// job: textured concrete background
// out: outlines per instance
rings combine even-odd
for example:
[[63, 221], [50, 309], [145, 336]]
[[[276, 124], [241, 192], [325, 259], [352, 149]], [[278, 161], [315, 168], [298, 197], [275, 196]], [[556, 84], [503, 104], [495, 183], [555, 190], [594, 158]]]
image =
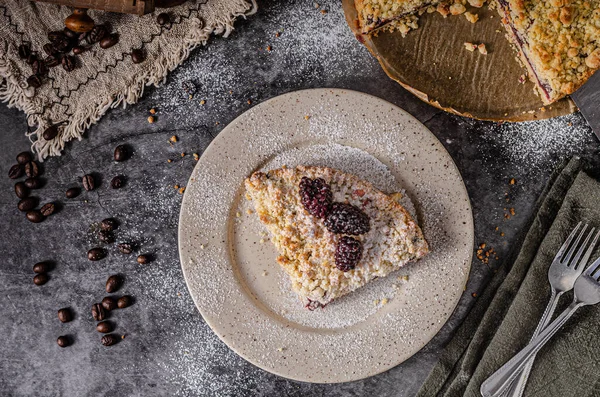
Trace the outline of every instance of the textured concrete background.
[[[560, 160], [577, 154], [596, 162], [600, 154], [598, 142], [579, 115], [536, 123], [505, 125], [474, 121], [448, 115], [420, 102], [386, 77], [372, 57], [356, 42], [346, 27], [337, 1], [321, 1], [325, 16], [310, 1], [262, 1], [259, 13], [246, 21], [240, 21], [230, 39], [215, 38], [208, 47], [196, 50], [160, 89], [150, 89], [136, 106], [111, 111], [87, 133], [83, 141], [70, 143], [62, 156], [43, 162], [44, 189], [35, 192], [42, 202], [55, 201], [61, 210], [41, 224], [32, 224], [16, 209], [17, 199], [13, 192], [13, 182], [5, 177], [18, 152], [28, 149], [24, 114], [0, 105], [3, 146], [0, 156], [0, 223], [1, 227], [0, 312], [0, 396], [123, 396], [178, 395], [237, 396], [413, 396], [435, 362], [440, 351], [475, 299], [470, 294], [481, 291], [493, 270], [514, 247], [551, 172]], [[473, 205], [477, 243], [485, 242], [499, 253], [500, 260], [485, 265], [474, 259], [469, 286], [454, 316], [432, 342], [410, 360], [385, 373], [366, 380], [338, 385], [313, 385], [290, 381], [259, 370], [230, 351], [206, 326], [186, 290], [177, 255], [177, 224], [181, 196], [172, 185], [185, 185], [195, 163], [190, 153], [201, 153], [225, 125], [252, 105], [286, 92], [311, 87], [344, 87], [370, 93], [400, 106], [425, 123], [449, 150], [464, 178]], [[119, 335], [127, 335], [119, 344], [108, 348], [101, 346], [90, 313], [90, 305], [104, 297], [104, 281], [115, 272], [125, 276], [125, 284], [116, 295], [131, 294], [136, 298], [134, 306], [111, 314]], [[110, 215], [120, 221], [116, 240], [137, 242], [140, 252], [153, 253], [156, 259], [146, 266], [135, 263], [135, 255], [122, 256], [109, 246], [110, 255], [101, 262], [88, 262], [85, 252], [97, 244], [92, 225]], [[92, 172], [101, 180], [99, 188], [68, 201], [64, 197], [65, 189], [79, 185], [82, 174]], [[39, 288], [32, 283], [32, 264], [47, 259], [55, 264], [49, 283]], [[129, 161], [115, 164], [111, 158], [115, 145], [126, 142], [135, 153]], [[57, 320], [56, 311], [63, 307], [73, 308], [75, 320], [64, 325]], [[113, 191], [107, 184], [117, 173], [127, 176], [126, 188]], [[183, 81], [192, 81], [199, 89], [192, 100], [180, 89]], [[61, 350], [54, 341], [65, 333], [74, 339], [73, 345]], [[158, 121], [149, 125], [146, 120], [150, 107], [159, 108]], [[506, 222], [503, 216], [507, 207], [515, 208], [516, 215]], [[178, 135], [180, 141], [172, 146], [167, 143], [170, 136]], [[512, 177], [518, 181], [513, 187], [507, 184]], [[272, 44], [272, 52], [263, 50]]]

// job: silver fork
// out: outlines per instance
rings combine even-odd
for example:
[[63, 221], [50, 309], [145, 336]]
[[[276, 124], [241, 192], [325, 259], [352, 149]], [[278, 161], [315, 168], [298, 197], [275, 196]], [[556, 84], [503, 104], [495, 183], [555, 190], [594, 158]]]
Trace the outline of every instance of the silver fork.
[[[532, 341], [538, 336], [548, 324], [556, 308], [556, 306], [562, 294], [572, 289], [577, 279], [581, 274], [592, 253], [600, 235], [600, 231], [595, 237], [591, 245], [586, 249], [588, 243], [594, 232], [594, 228], [589, 232], [583, 243], [575, 253], [580, 241], [585, 234], [587, 224], [579, 231], [581, 225], [581, 221], [573, 230], [559, 250], [554, 259], [548, 271], [548, 277], [551, 288], [551, 296], [548, 304], [533, 334]], [[523, 372], [518, 382], [511, 384], [513, 380], [517, 377], [520, 371], [514, 374], [510, 382], [498, 389], [492, 389], [485, 387], [495, 374], [483, 383], [480, 391], [484, 397], [496, 397], [510, 395], [520, 395], [523, 391], [536, 354], [537, 353], [533, 353], [530, 359], [522, 365]]]

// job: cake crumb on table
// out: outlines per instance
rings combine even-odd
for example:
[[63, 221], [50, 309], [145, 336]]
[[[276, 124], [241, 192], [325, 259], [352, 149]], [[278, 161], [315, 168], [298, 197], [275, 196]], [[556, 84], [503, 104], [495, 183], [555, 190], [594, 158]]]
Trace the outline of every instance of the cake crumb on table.
[[479, 19], [479, 16], [470, 12], [465, 12], [464, 14], [467, 20], [472, 23], [476, 23]]
[[450, 6], [449, 10], [451, 15], [458, 15], [463, 14], [466, 10], [465, 6], [463, 4], [459, 3], [455, 3]]
[[464, 45], [466, 49], [467, 50], [473, 52], [476, 48], [477, 50], [477, 45], [469, 42], [465, 42]]
[[486, 55], [488, 54], [487, 48], [486, 48], [485, 44], [482, 43], [478, 45], [477, 48], [481, 54]]

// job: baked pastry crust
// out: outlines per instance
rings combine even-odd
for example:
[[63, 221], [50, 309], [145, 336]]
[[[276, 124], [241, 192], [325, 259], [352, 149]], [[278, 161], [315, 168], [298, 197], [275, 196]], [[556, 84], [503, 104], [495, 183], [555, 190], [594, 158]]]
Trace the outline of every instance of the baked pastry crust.
[[554, 102], [576, 91], [600, 66], [600, 1], [596, 0], [498, 0], [497, 8], [501, 16], [509, 39], [518, 50], [520, 60], [528, 70], [530, 79], [534, 82], [538, 93], [545, 104]]
[[[407, 18], [424, 8], [438, 4], [440, 0], [355, 0], [355, 5], [358, 15], [359, 28], [363, 34], [368, 34], [381, 27], [391, 22]], [[409, 26], [411, 29], [415, 26]]]
[[[253, 201], [259, 219], [271, 232], [273, 242], [280, 254], [276, 260], [291, 278], [293, 290], [307, 303], [316, 302], [323, 305], [351, 292], [377, 278], [386, 276], [411, 261], [415, 261], [428, 253], [428, 245], [419, 227], [406, 210], [392, 197], [381, 192], [368, 183], [355, 176], [332, 168], [300, 166], [294, 169], [282, 168], [265, 172], [256, 172], [245, 181], [247, 197]], [[322, 178], [331, 186], [334, 201], [352, 204], [362, 209], [370, 218], [370, 230], [365, 234], [353, 237], [361, 241], [364, 248], [361, 260], [354, 269], [344, 272], [335, 267], [335, 253], [337, 243], [342, 236], [328, 231], [322, 220], [311, 216], [303, 207], [299, 192], [301, 177]]]

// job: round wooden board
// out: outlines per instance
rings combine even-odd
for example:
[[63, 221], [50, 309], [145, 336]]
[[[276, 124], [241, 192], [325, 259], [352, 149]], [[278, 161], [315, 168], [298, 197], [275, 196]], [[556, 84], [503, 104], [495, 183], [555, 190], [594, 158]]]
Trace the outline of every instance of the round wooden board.
[[[420, 99], [448, 112], [477, 119], [499, 121], [520, 121], [544, 119], [573, 113], [577, 108], [570, 98], [565, 98], [551, 105], [544, 106], [534, 91], [534, 85], [527, 78], [524, 84], [519, 83], [519, 78], [526, 72], [516, 59], [516, 53], [506, 38], [504, 28], [497, 12], [486, 7], [478, 9], [470, 7], [470, 11], [479, 15], [479, 21], [472, 25], [463, 15], [444, 18], [438, 13], [424, 14], [419, 19], [419, 28], [409, 32], [404, 39], [399, 32], [380, 31], [375, 35], [361, 35], [357, 28], [357, 14], [353, 0], [343, 0], [343, 6], [348, 24], [357, 37], [378, 60], [387, 74]], [[465, 49], [464, 42], [486, 44], [488, 55], [482, 55], [478, 51], [470, 52]]]

